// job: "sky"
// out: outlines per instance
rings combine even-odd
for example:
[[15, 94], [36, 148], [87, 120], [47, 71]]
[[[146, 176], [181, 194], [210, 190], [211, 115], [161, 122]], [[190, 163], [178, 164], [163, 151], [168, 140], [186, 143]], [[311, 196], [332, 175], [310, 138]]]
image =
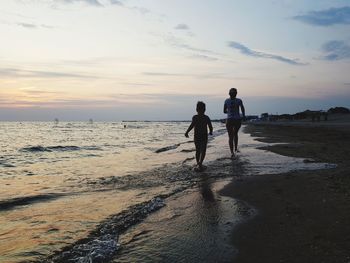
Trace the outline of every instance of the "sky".
[[275, 114], [294, 113], [305, 110], [325, 110], [337, 106], [350, 107], [350, 0], [253, 0], [43, 0], [0, 0], [0, 30], [1, 38], [0, 61], [0, 121], [19, 121], [84, 120], [116, 121], [121, 120], [189, 120], [195, 113], [196, 102], [200, 100], [207, 104], [207, 113], [212, 119], [225, 118], [222, 109], [230, 88], [236, 88], [248, 114], [253, 115], [267, 112]]

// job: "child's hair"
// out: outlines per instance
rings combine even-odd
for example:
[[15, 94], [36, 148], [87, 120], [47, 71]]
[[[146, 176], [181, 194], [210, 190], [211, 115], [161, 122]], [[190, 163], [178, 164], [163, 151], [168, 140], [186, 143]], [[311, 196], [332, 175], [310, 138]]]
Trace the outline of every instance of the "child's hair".
[[197, 112], [202, 112], [204, 113], [206, 109], [206, 106], [204, 102], [200, 101], [198, 101], [197, 104], [196, 108]]
[[233, 88], [232, 87], [229, 91], [230, 98], [231, 97], [236, 97], [237, 93], [237, 89]]

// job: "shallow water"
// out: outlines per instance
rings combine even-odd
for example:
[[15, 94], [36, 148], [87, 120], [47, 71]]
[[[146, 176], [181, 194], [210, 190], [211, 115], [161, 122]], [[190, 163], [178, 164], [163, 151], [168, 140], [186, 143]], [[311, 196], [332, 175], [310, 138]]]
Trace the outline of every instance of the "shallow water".
[[207, 178], [203, 177], [199, 184], [199, 189], [191, 189], [181, 193], [167, 201], [166, 207], [149, 216], [145, 221], [133, 228], [121, 237], [120, 241], [123, 245], [119, 254], [114, 258], [113, 262], [219, 262], [231, 262], [237, 252], [230, 242], [231, 231], [233, 227], [248, 216], [252, 216], [255, 211], [242, 204], [238, 201], [231, 198], [218, 195], [216, 191], [229, 181], [222, 181], [218, 183], [213, 183]]
[[[203, 177], [192, 170], [194, 162], [194, 147], [192, 142], [182, 135], [190, 123], [183, 122], [136, 122], [130, 123], [0, 123], [0, 127], [3, 131], [0, 140], [0, 145], [3, 150], [0, 157], [0, 262], [17, 262], [39, 259], [43, 260], [52, 253], [85, 237], [90, 249], [97, 244], [113, 244], [120, 232], [137, 223], [148, 224], [144, 220], [149, 213], [163, 206], [164, 201], [169, 208], [159, 210], [157, 214], [160, 224], [166, 224], [169, 213], [185, 212], [180, 216], [174, 215], [173, 231], [178, 232], [178, 226], [188, 222], [193, 235], [188, 238], [188, 244], [206, 241], [213, 245], [206, 237], [218, 231], [214, 242], [225, 236], [221, 231], [225, 231], [226, 227], [218, 229], [209, 227], [213, 221], [222, 224], [232, 212], [239, 218], [236, 200], [228, 200], [231, 206], [215, 206], [196, 190], [189, 189], [200, 189]], [[256, 141], [248, 134], [240, 133], [240, 153], [235, 161], [230, 160], [224, 125], [214, 122], [215, 135], [209, 142], [206, 160], [208, 168], [203, 174], [211, 180], [235, 176], [286, 172], [292, 170], [330, 168], [328, 164], [306, 163], [302, 159], [286, 157], [255, 148], [267, 145]], [[125, 262], [136, 255], [148, 255], [153, 245], [168, 247], [175, 246], [168, 251], [162, 250], [161, 258], [174, 259], [183, 249], [181, 238], [177, 238], [169, 231], [157, 236], [154, 231], [143, 234], [136, 234], [138, 242], [127, 242], [127, 234], [132, 240], [135, 236], [127, 231], [120, 239], [122, 252], [114, 258]], [[99, 247], [99, 254], [106, 254], [104, 261], [110, 260], [111, 251], [107, 245], [106, 249]], [[211, 215], [208, 219], [195, 212], [204, 211], [207, 206]], [[198, 252], [193, 257], [198, 259], [203, 258], [203, 253], [208, 250], [196, 248]], [[90, 234], [97, 228], [110, 229], [102, 233]], [[151, 205], [138, 220], [134, 220], [137, 214], [144, 209]], [[117, 224], [123, 211], [129, 216], [123, 218], [123, 224]], [[217, 218], [215, 211], [223, 215], [224, 221]], [[86, 257], [82, 257], [72, 262], [85, 262]], [[183, 207], [180, 203], [192, 203], [191, 207]], [[124, 243], [134, 246], [131, 251]], [[227, 258], [233, 256], [229, 251]], [[220, 244], [227, 244], [222, 239]], [[142, 231], [135, 227], [135, 231]]]

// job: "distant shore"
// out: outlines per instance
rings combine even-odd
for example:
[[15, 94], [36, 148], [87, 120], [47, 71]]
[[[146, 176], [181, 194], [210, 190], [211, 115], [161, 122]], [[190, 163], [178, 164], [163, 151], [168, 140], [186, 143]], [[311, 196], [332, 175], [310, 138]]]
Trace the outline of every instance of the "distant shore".
[[340, 120], [317, 122], [277, 122], [252, 124], [246, 127], [245, 131], [265, 142], [276, 142], [284, 144], [269, 146], [264, 149], [283, 155], [306, 158], [310, 161], [318, 161], [338, 164], [336, 169], [309, 171], [301, 171], [278, 175], [267, 175], [243, 178], [242, 180], [236, 180], [221, 190], [221, 194], [242, 200], [258, 209], [259, 213], [256, 217], [235, 229], [232, 235], [232, 242], [239, 252], [235, 262], [350, 262], [350, 211], [349, 207], [350, 201], [350, 160], [350, 121], [344, 119]]

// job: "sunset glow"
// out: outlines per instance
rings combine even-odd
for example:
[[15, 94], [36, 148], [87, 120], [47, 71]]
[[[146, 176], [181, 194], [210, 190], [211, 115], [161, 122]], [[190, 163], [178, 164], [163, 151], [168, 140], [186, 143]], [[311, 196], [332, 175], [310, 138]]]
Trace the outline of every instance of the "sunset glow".
[[[222, 104], [230, 87], [237, 87], [240, 96], [246, 100], [248, 114], [256, 114], [267, 111], [296, 112], [307, 108], [318, 109], [327, 109], [332, 106], [349, 106], [350, 92], [350, 81], [348, 72], [350, 64], [350, 8], [346, 0], [328, 1], [211, 1], [105, 0], [5, 0], [0, 3], [0, 30], [2, 37], [2, 50], [0, 56], [0, 120], [51, 120], [56, 117], [70, 119], [70, 114], [59, 109], [70, 109], [77, 120], [92, 117], [99, 119], [187, 119], [193, 112], [194, 103], [198, 100], [204, 100], [209, 104], [208, 111], [216, 118], [222, 117]], [[38, 108], [52, 109], [37, 117]], [[18, 114], [17, 110], [27, 108], [27, 116]], [[138, 114], [136, 108], [144, 108], [148, 115]], [[118, 115], [108, 114], [118, 110]]]

